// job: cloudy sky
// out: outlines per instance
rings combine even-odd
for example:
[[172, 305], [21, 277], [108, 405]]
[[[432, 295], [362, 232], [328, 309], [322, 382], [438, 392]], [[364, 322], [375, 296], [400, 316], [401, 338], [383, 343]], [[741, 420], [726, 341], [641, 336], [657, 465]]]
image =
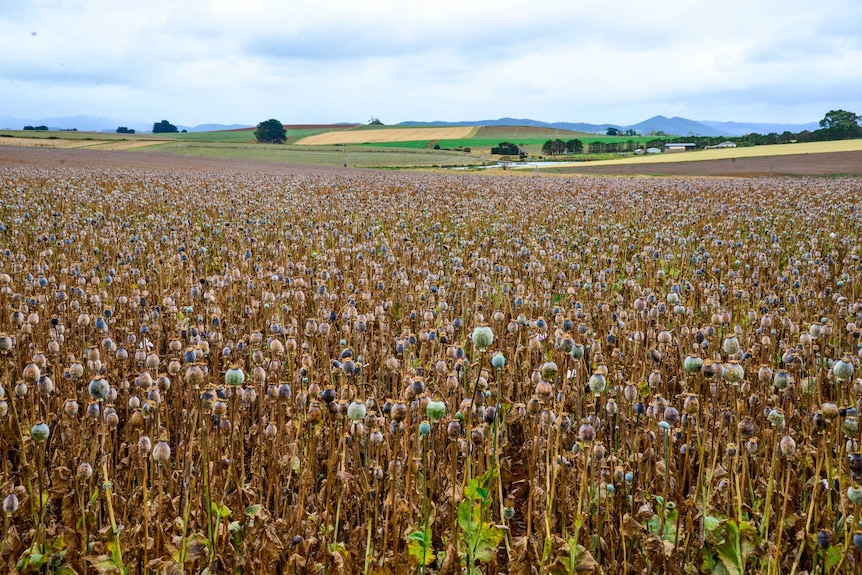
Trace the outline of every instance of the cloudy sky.
[[830, 108], [862, 112], [862, 3], [857, 0], [640, 0], [636, 1], [382, 0], [135, 0], [0, 0], [0, 115], [37, 118], [85, 114], [149, 122], [166, 118], [175, 124], [226, 123], [254, 124], [271, 116], [287, 123], [363, 122], [374, 116], [389, 124], [407, 120], [472, 120], [507, 117], [554, 121], [631, 124], [658, 114], [702, 120], [799, 123], [820, 120]]

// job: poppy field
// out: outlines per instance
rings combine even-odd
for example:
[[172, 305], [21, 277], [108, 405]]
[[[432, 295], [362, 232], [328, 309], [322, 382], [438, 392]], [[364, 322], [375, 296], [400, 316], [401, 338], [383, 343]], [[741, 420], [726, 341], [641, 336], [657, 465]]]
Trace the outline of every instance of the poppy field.
[[546, 574], [607, 573], [828, 574], [862, 569], [862, 381], [859, 366], [862, 320], [862, 184], [855, 179], [510, 177], [310, 170], [285, 173], [102, 168], [0, 167], [0, 498], [2, 502], [1, 573]]

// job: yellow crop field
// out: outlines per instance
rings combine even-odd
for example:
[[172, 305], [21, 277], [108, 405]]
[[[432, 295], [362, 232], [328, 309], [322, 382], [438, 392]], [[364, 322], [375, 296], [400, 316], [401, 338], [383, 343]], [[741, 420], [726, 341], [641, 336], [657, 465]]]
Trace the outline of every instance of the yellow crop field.
[[402, 142], [422, 140], [457, 139], [469, 137], [476, 128], [469, 126], [462, 127], [433, 127], [411, 128], [400, 128], [365, 130], [354, 130], [334, 131], [313, 135], [300, 140], [295, 144], [302, 145], [327, 145], [373, 143], [390, 142]]

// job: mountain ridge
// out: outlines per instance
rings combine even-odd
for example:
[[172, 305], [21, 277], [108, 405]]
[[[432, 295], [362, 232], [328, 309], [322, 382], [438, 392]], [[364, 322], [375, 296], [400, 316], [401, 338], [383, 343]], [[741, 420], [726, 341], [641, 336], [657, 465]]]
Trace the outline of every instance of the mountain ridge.
[[[523, 118], [507, 117], [474, 121], [410, 121], [400, 122], [394, 126], [516, 126], [543, 127], [561, 130], [601, 134], [606, 133], [608, 128], [614, 128], [621, 131], [632, 130], [639, 134], [662, 132], [667, 135], [725, 137], [741, 136], [751, 133], [767, 134], [772, 132], [779, 133], [786, 131], [797, 133], [804, 130], [816, 130], [820, 125], [816, 122], [797, 124], [715, 121], [708, 120], [698, 121], [676, 116], [670, 117], [657, 115], [640, 122], [628, 125], [609, 123], [563, 122], [547, 122]], [[51, 117], [32, 119], [0, 115], [0, 129], [20, 130], [25, 126], [45, 125], [54, 130], [76, 129], [80, 131], [115, 132], [117, 127], [124, 126], [142, 133], [152, 131], [152, 123], [90, 115]], [[177, 129], [192, 132], [227, 130], [254, 127], [244, 124], [230, 124], [207, 123], [194, 126], [177, 125]]]

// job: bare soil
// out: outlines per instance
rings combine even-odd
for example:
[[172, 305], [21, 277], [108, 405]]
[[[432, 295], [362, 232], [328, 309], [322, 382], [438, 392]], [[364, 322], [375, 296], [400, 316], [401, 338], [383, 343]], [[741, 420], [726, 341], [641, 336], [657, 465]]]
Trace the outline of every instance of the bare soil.
[[588, 165], [548, 170], [553, 173], [576, 174], [615, 175], [721, 176], [734, 176], [738, 177], [779, 175], [794, 176], [833, 176], [837, 175], [862, 176], [862, 151], [837, 152], [755, 157], [701, 161], [643, 164], [624, 164], [597, 166]]
[[81, 169], [133, 169], [179, 171], [224, 172], [253, 172], [283, 174], [302, 172], [345, 171], [349, 169], [291, 164], [209, 157], [181, 156], [166, 154], [112, 151], [22, 147], [18, 146], [0, 146], [0, 167], [14, 166], [27, 167], [63, 167]]
[[[862, 177], [862, 151], [855, 151], [702, 161], [655, 164], [625, 164], [598, 166], [583, 165], [574, 167], [542, 170], [545, 173], [579, 175], [645, 175], [738, 177], [779, 175], [794, 176], [851, 176]], [[18, 166], [123, 169], [127, 168], [178, 171], [230, 171], [276, 173], [295, 173], [299, 171], [346, 171], [339, 168], [208, 157], [177, 156], [166, 154], [80, 149], [39, 148], [7, 145], [0, 147], [0, 166]]]

